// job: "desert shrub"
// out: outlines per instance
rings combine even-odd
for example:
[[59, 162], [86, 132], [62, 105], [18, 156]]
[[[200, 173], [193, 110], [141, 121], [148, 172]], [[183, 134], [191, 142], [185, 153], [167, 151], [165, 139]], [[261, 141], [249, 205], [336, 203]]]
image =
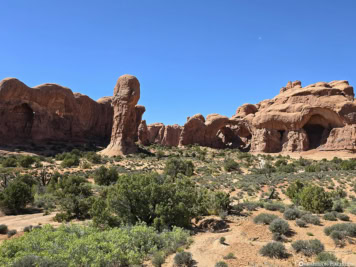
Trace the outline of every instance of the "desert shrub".
[[17, 230], [10, 230], [7, 232], [7, 236], [10, 237], [11, 237], [17, 233]]
[[1, 161], [3, 167], [16, 167], [17, 165], [17, 161], [15, 157], [8, 157], [4, 159], [3, 158], [2, 163]]
[[338, 223], [340, 224], [335, 224], [324, 229], [324, 233], [328, 236], [334, 231], [340, 231], [345, 232], [346, 236], [355, 237], [356, 237], [356, 224], [354, 223]]
[[286, 194], [295, 204], [299, 205], [300, 199], [299, 200], [299, 195], [303, 189], [305, 185], [300, 180], [296, 180], [296, 181], [289, 185], [289, 186], [287, 189]]
[[127, 224], [134, 224], [140, 221], [145, 222], [149, 225], [153, 225], [158, 229], [174, 226], [189, 227], [192, 219], [206, 211], [202, 203], [206, 200], [206, 196], [196, 187], [194, 183], [187, 178], [179, 179], [176, 183], [172, 183], [164, 179], [164, 177], [154, 173], [148, 174], [139, 174], [121, 175], [115, 185], [107, 190], [102, 198], [97, 198], [93, 204], [91, 211], [94, 224], [99, 225], [103, 225], [114, 226], [118, 223]]
[[0, 227], [0, 234], [7, 234], [8, 230], [8, 229], [7, 225], [3, 224], [1, 224]]
[[264, 206], [265, 209], [272, 211], [277, 211], [284, 212], [285, 208], [285, 206], [281, 203], [266, 203]]
[[35, 266], [44, 267], [66, 267], [67, 265], [63, 263], [54, 261], [44, 257], [33, 255], [25, 255], [25, 256], [16, 260], [11, 266], [14, 267], [37, 267]]
[[286, 220], [294, 220], [301, 217], [301, 213], [298, 209], [294, 208], [289, 208], [284, 211], [283, 216]]
[[[318, 254], [316, 258], [316, 262], [325, 263], [329, 263], [331, 267], [332, 265], [334, 263], [334, 266], [338, 266], [335, 263], [340, 263], [340, 262], [335, 255], [329, 252], [322, 252]], [[329, 266], [327, 265], [322, 265], [325, 266]]]
[[225, 244], [226, 238], [224, 237], [220, 237], [219, 242], [221, 244]]
[[89, 218], [89, 210], [93, 201], [91, 197], [93, 194], [91, 189], [85, 178], [78, 176], [72, 175], [68, 176], [64, 176], [59, 182], [55, 194], [59, 200], [60, 213], [56, 214], [55, 219], [58, 221], [69, 221], [74, 218], [82, 220]]
[[211, 214], [219, 214], [223, 212], [227, 212], [230, 211], [231, 207], [230, 208], [231, 201], [230, 196], [229, 194], [224, 192], [219, 191], [211, 194], [212, 199], [211, 200], [212, 203], [209, 205], [209, 209]]
[[164, 170], [165, 175], [168, 175], [175, 178], [179, 175], [177, 174], [182, 174], [186, 176], [192, 176], [194, 171], [194, 166], [192, 162], [191, 161], [187, 161], [180, 159], [174, 158], [170, 158], [172, 159], [167, 160]]
[[174, 257], [174, 261], [175, 265], [179, 267], [184, 266], [188, 267], [193, 265], [193, 264], [192, 254], [189, 252], [182, 251], [184, 252], [178, 252]]
[[76, 167], [74, 166], [79, 166], [80, 160], [78, 155], [70, 153], [65, 153], [65, 155], [61, 163], [61, 166], [65, 168]]
[[341, 202], [342, 201], [337, 201], [333, 203], [333, 205], [332, 210], [338, 212], [343, 212], [344, 210], [343, 206]]
[[323, 217], [324, 220], [333, 221], [337, 221], [337, 213], [333, 212], [327, 212], [329, 213], [325, 213]]
[[0, 208], [7, 214], [17, 214], [26, 207], [26, 205], [32, 202], [34, 198], [33, 197], [31, 187], [27, 184], [22, 181], [18, 178], [14, 179], [0, 194]]
[[340, 246], [340, 247], [344, 246], [345, 242], [346, 234], [344, 231], [342, 231], [335, 230], [330, 233], [330, 236], [332, 240], [333, 240], [336, 246]]
[[321, 222], [318, 216], [310, 214], [304, 214], [301, 218], [301, 219], [310, 224], [316, 225], [320, 225], [321, 223]]
[[348, 160], [343, 160], [340, 164], [340, 169], [343, 170], [355, 170], [356, 166], [356, 161], [354, 159], [350, 159]]
[[323, 213], [328, 210], [332, 209], [332, 199], [329, 193], [325, 191], [322, 187], [310, 185], [309, 185], [305, 187], [304, 187], [302, 191], [300, 192], [299, 197], [301, 206], [307, 210], [312, 212], [315, 213]]
[[270, 223], [269, 228], [272, 233], [277, 233], [281, 235], [285, 235], [286, 234], [291, 230], [289, 225], [288, 222], [282, 219], [279, 218], [274, 220]]
[[239, 171], [239, 164], [234, 160], [230, 158], [229, 159], [225, 159], [223, 165], [223, 166], [225, 170], [225, 171], [230, 172], [235, 171]]
[[87, 152], [86, 155], [86, 159], [87, 157], [88, 161], [94, 164], [98, 164], [102, 163], [102, 157], [101, 155], [96, 153], [92, 151], [91, 152]]
[[225, 256], [222, 258], [226, 260], [231, 259], [236, 259], [235, 255], [234, 254], [230, 252], [231, 253], [229, 253]]
[[36, 159], [34, 157], [26, 155], [27, 156], [23, 156], [18, 159], [18, 162], [21, 167], [28, 168], [34, 163], [36, 162]]
[[24, 227], [23, 231], [26, 232], [30, 232], [32, 230], [33, 226], [31, 225]]
[[338, 213], [337, 216], [337, 218], [341, 220], [342, 221], [349, 221], [350, 219], [351, 218], [347, 215], [342, 213]]
[[271, 242], [261, 248], [259, 252], [260, 252], [261, 255], [266, 256], [272, 258], [280, 258], [278, 259], [286, 258], [288, 255], [285, 246], [280, 242]]
[[216, 263], [215, 266], [216, 267], [228, 267], [228, 264], [227, 263], [223, 261], [220, 261]]
[[254, 222], [257, 224], [264, 224], [269, 225], [273, 220], [278, 219], [278, 216], [277, 216], [273, 214], [266, 213], [262, 213], [258, 215], [254, 218]]
[[118, 173], [115, 167], [107, 168], [105, 166], [101, 166], [101, 167], [94, 171], [94, 180], [96, 184], [101, 185], [109, 185], [116, 182], [118, 178]]
[[305, 167], [305, 172], [320, 172], [321, 170], [321, 166], [318, 164], [312, 164]]
[[316, 255], [323, 251], [324, 251], [324, 245], [318, 239], [315, 239], [311, 240], [298, 240], [292, 243], [292, 247], [297, 253], [301, 253], [305, 255], [305, 256], [309, 256]]
[[152, 263], [154, 267], [160, 267], [164, 264], [165, 260], [165, 254], [161, 251], [157, 251], [159, 252], [154, 253], [152, 259]]
[[241, 206], [249, 211], [256, 211], [258, 207], [259, 208], [261, 206], [260, 203], [256, 202], [245, 202], [240, 204], [242, 205]]
[[285, 165], [281, 165], [280, 167], [278, 167], [277, 171], [278, 169], [278, 172], [290, 173], [294, 173], [296, 171], [295, 168], [294, 164], [289, 164]]
[[[143, 224], [133, 226], [103, 230], [92, 227], [77, 225], [63, 225], [58, 228], [47, 225], [40, 229], [36, 229], [18, 238], [12, 239], [3, 243], [0, 250], [0, 266], [9, 266], [21, 259], [30, 255], [37, 255], [47, 259], [52, 262], [58, 262], [63, 263], [63, 266], [134, 266], [141, 265], [148, 255], [152, 255], [158, 251], [162, 251], [166, 253], [173, 253], [180, 247], [186, 244], [189, 236], [189, 233], [179, 228], [174, 228], [170, 231], [157, 232], [153, 227], [149, 227]], [[46, 265], [49, 266], [57, 266], [55, 265]]]
[[307, 222], [302, 219], [297, 219], [296, 221], [296, 225], [299, 227], [306, 227], [307, 223]]

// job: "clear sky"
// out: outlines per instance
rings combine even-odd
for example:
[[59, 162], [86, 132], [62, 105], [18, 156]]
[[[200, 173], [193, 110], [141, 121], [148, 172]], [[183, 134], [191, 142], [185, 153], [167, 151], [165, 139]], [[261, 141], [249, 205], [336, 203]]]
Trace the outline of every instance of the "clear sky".
[[32, 86], [48, 82], [61, 84], [96, 99], [113, 94], [113, 89], [118, 77], [126, 73], [135, 75], [141, 83], [141, 99], [138, 103], [146, 106], [144, 117], [148, 123], [161, 122], [168, 124], [184, 124], [187, 117], [199, 113], [205, 115], [215, 113], [230, 116], [234, 114], [237, 107], [244, 103], [256, 103], [265, 99], [274, 97], [289, 80], [301, 80], [303, 85], [320, 81], [347, 80], [356, 87], [356, 0], [158, 0], [18, 0], [0, 0], [0, 78], [15, 77]]

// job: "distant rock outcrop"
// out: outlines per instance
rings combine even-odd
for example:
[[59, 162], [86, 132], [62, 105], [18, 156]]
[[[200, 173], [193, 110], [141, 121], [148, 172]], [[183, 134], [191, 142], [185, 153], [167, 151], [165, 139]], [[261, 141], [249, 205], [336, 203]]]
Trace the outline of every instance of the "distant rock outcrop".
[[[353, 87], [346, 81], [319, 82], [302, 88], [300, 80], [295, 82], [290, 82], [280, 90], [280, 94], [272, 99], [264, 100], [256, 105], [257, 110], [248, 114], [240, 112], [233, 116], [232, 120], [237, 119], [244, 121], [248, 124], [251, 131], [251, 151], [271, 152], [290, 151], [302, 151], [317, 148], [321, 150], [337, 150], [350, 149], [355, 139], [352, 135], [353, 131], [351, 125], [356, 124], [356, 104], [354, 100], [354, 96]], [[345, 136], [341, 139], [341, 132]]]
[[131, 75], [123, 75], [118, 80], [114, 90], [114, 96], [112, 102], [114, 109], [114, 119], [110, 143], [107, 148], [102, 151], [103, 154], [111, 156], [118, 155], [123, 155], [133, 153], [137, 151], [137, 147], [135, 143], [138, 137], [138, 128], [143, 114], [146, 109], [142, 106], [136, 106], [140, 97], [140, 84], [137, 78]]
[[84, 95], [78, 93], [74, 93], [68, 88], [55, 84], [44, 84], [31, 88], [15, 78], [6, 78], [0, 82], [0, 144], [27, 144], [31, 142], [36, 142], [59, 141], [73, 143], [79, 142], [109, 143], [113, 118], [113, 111], [110, 97], [101, 98], [97, 102]]
[[[208, 115], [206, 120], [200, 113], [188, 118], [181, 131], [178, 144], [182, 146], [194, 144], [216, 148], [232, 147], [241, 149], [243, 151], [273, 152], [288, 151], [303, 151], [312, 149], [327, 150], [342, 150], [347, 149], [356, 150], [356, 105], [353, 88], [347, 81], [320, 82], [304, 87], [300, 81], [290, 82], [286, 86], [281, 88], [280, 93], [272, 99], [265, 100], [255, 105], [251, 104], [245, 104], [238, 108], [235, 115], [230, 118], [217, 114]], [[150, 134], [149, 143], [158, 143], [164, 145], [164, 138], [166, 126], [160, 123], [149, 125], [148, 130]], [[174, 141], [170, 144], [177, 143], [177, 138], [174, 134]]]

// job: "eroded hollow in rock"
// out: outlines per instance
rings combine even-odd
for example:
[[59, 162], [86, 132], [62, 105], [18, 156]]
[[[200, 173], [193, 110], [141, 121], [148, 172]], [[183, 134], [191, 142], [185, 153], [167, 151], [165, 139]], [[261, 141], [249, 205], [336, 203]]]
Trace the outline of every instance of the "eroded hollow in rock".
[[10, 115], [14, 118], [11, 120], [15, 122], [13, 130], [22, 135], [24, 136], [22, 137], [27, 137], [31, 135], [32, 126], [34, 117], [34, 113], [30, 106], [25, 103], [23, 104], [15, 107]]
[[309, 120], [304, 126], [303, 128], [307, 134], [309, 141], [309, 149], [314, 149], [326, 143], [328, 137], [332, 128], [333, 128], [331, 124], [323, 116], [319, 115], [313, 115]]
[[233, 148], [231, 149], [238, 148], [240, 151], [247, 152], [250, 150], [250, 143], [252, 136], [251, 134], [245, 137], [240, 137], [237, 132], [235, 132], [229, 127], [223, 127], [217, 132], [217, 137], [220, 141], [222, 145], [222, 148]]

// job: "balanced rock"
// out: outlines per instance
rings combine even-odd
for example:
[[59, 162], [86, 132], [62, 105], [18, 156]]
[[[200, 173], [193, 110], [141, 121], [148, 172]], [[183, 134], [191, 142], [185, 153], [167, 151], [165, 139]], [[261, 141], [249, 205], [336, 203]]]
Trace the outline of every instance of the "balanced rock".
[[140, 97], [140, 84], [137, 78], [131, 75], [123, 75], [118, 80], [114, 89], [114, 96], [112, 102], [114, 110], [114, 116], [113, 125], [110, 143], [107, 148], [102, 151], [103, 154], [112, 156], [117, 155], [123, 155], [133, 153], [137, 151], [137, 147], [135, 143], [137, 136], [138, 129], [144, 110], [144, 106], [136, 106]]

